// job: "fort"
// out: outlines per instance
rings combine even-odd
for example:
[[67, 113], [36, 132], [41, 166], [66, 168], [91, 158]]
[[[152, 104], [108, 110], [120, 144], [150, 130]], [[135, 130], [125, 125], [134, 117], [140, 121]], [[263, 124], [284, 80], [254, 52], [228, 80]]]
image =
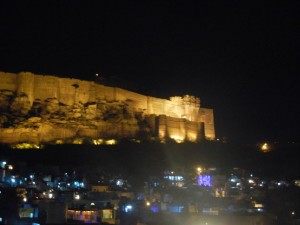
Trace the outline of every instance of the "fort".
[[28, 72], [12, 73], [0, 72], [0, 143], [10, 144], [23, 142], [30, 143], [67, 142], [85, 139], [97, 143], [108, 139], [133, 138], [138, 139], [142, 138], [173, 139], [178, 142], [190, 141], [197, 142], [203, 139], [214, 140], [215, 136], [213, 109], [204, 108], [200, 106], [200, 101], [198, 97], [188, 95], [182, 96], [174, 96], [169, 99], [163, 99], [144, 95], [116, 87], [107, 86], [95, 81], [90, 81], [46, 75], [39, 75]]

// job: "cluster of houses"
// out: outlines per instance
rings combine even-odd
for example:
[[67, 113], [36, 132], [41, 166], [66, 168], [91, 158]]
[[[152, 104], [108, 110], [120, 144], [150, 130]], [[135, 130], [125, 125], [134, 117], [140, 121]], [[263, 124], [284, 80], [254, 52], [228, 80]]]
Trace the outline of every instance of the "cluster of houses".
[[[127, 224], [123, 222], [134, 216], [138, 224], [143, 224], [155, 219], [155, 215], [176, 215], [180, 217], [190, 215], [211, 216], [220, 218], [224, 215], [233, 215], [243, 214], [252, 215], [252, 220], [259, 221], [266, 221], [265, 216], [268, 211], [266, 200], [267, 190], [284, 188], [290, 185], [300, 185], [299, 180], [291, 184], [284, 181], [268, 181], [260, 179], [244, 170], [235, 168], [226, 174], [215, 168], [197, 168], [193, 171], [185, 172], [181, 170], [167, 170], [160, 176], [153, 176], [146, 178], [143, 184], [138, 188], [132, 187], [124, 176], [110, 174], [95, 176], [91, 180], [74, 172], [65, 172], [55, 176], [51, 173], [44, 174], [39, 171], [31, 171], [27, 174], [23, 174], [10, 162], [0, 161], [0, 224], [12, 224], [16, 223], [31, 224], [54, 224], [83, 223], [106, 224]], [[265, 222], [260, 224], [271, 224], [275, 217], [271, 217], [270, 222]]]

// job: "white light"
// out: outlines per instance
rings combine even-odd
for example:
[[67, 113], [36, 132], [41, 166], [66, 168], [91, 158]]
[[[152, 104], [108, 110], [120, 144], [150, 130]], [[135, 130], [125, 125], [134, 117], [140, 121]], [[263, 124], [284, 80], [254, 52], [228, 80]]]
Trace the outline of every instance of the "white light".
[[125, 212], [128, 212], [132, 210], [132, 206], [131, 205], [127, 205], [125, 208]]
[[2, 161], [4, 162], [1, 162], [1, 167], [4, 168], [6, 167], [4, 166], [8, 163], [6, 161]]
[[116, 183], [116, 185], [121, 186], [123, 185], [123, 181], [122, 180], [118, 180]]
[[80, 195], [77, 194], [73, 197], [77, 200], [81, 199], [80, 198]]

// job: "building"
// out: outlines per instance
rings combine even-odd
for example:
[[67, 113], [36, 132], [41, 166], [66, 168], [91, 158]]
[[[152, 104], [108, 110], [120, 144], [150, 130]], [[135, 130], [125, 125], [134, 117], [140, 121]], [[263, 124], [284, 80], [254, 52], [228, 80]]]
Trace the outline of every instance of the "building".
[[137, 138], [150, 137], [162, 140], [170, 138], [178, 142], [186, 141], [197, 142], [204, 138], [211, 140], [215, 139], [215, 135], [213, 109], [201, 108], [200, 99], [194, 96], [176, 96], [164, 99], [143, 95], [116, 87], [108, 87], [93, 81], [87, 81], [69, 78], [61, 78], [56, 76], [38, 75], [29, 72], [11, 73], [0, 72], [0, 143], [12, 144], [17, 143], [29, 143], [36, 144], [52, 142], [63, 143], [71, 140], [77, 143], [83, 138], [88, 139], [95, 144], [102, 144], [105, 140], [123, 138]]

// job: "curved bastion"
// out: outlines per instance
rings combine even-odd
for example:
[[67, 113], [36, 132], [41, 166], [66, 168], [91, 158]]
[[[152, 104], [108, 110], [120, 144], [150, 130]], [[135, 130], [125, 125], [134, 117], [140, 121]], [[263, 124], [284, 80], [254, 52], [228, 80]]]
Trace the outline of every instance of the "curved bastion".
[[12, 73], [0, 72], [0, 142], [5, 144], [28, 143], [38, 144], [42, 143], [75, 142], [79, 140], [89, 140], [95, 143], [110, 139], [132, 138], [136, 139], [149, 138], [156, 138], [163, 140], [170, 138], [178, 142], [190, 141], [197, 142], [204, 138], [214, 140], [215, 136], [213, 110], [200, 107], [200, 99], [189, 95], [172, 97], [168, 100], [144, 95], [116, 87], [105, 86], [97, 82], [46, 75], [39, 75], [28, 72]]

